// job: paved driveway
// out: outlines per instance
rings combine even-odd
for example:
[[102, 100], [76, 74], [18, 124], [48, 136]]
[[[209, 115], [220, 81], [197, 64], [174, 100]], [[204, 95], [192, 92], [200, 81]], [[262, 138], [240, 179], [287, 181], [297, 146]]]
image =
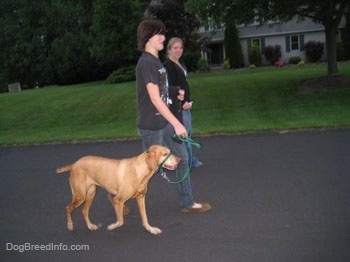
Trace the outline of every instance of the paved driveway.
[[203, 148], [194, 152], [204, 163], [203, 167], [193, 170], [191, 177], [196, 201], [210, 201], [214, 210], [205, 214], [183, 214], [179, 212], [176, 185], [169, 184], [158, 175], [150, 181], [147, 202], [148, 214], [151, 225], [160, 227], [164, 233], [155, 237], [143, 229], [134, 199], [127, 202], [132, 211], [126, 218], [126, 224], [120, 229], [109, 231], [105, 227], [115, 220], [115, 215], [104, 191], [100, 188], [90, 211], [91, 219], [102, 226], [98, 231], [90, 232], [85, 225], [78, 209], [74, 214], [76, 229], [72, 233], [66, 230], [65, 206], [71, 201], [68, 174], [54, 174], [57, 167], [71, 162], [84, 155], [90, 154], [118, 158], [133, 156], [141, 152], [141, 140], [75, 144], [5, 147], [0, 147], [0, 261], [214, 261], [237, 261], [248, 262], [295, 261], [299, 262], [322, 261], [350, 261], [350, 129], [340, 130], [289, 132], [282, 134], [272, 133], [203, 137], [195, 139], [203, 143]]

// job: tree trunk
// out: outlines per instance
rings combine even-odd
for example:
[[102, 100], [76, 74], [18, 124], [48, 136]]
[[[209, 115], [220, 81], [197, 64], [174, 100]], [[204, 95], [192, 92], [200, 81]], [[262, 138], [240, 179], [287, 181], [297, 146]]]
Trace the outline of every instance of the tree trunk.
[[338, 24], [335, 23], [331, 24], [326, 24], [325, 26], [326, 42], [326, 46], [327, 66], [327, 75], [332, 76], [330, 75], [334, 75], [338, 73], [337, 61], [336, 50], [337, 48], [336, 43], [337, 25]]

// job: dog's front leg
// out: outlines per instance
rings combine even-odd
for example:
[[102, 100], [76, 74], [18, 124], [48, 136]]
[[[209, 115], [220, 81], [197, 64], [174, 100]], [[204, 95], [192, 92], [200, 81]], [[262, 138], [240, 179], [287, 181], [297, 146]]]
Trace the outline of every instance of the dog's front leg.
[[123, 215], [124, 202], [120, 202], [117, 197], [116, 195], [113, 199], [113, 206], [114, 206], [117, 218], [117, 222], [110, 224], [107, 228], [108, 230], [112, 230], [122, 226], [124, 223], [124, 213]]
[[140, 194], [140, 195], [136, 197], [136, 202], [137, 200], [138, 207], [141, 217], [143, 225], [147, 231], [148, 231], [153, 234], [158, 234], [162, 233], [161, 229], [160, 229], [156, 227], [152, 227], [148, 222], [147, 213], [146, 215], [145, 198], [145, 194]]

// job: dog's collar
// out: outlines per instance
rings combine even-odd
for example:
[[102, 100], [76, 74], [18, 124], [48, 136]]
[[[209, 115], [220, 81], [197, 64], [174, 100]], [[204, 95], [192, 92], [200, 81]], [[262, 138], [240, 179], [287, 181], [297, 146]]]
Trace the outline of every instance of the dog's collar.
[[159, 169], [158, 169], [160, 173], [161, 176], [169, 182], [171, 182], [169, 178], [167, 176], [165, 172], [164, 173], [163, 165], [171, 155], [171, 153], [169, 153], [161, 163], [159, 166]]
[[167, 161], [172, 154], [170, 152], [161, 163], [159, 166], [161, 169], [163, 165], [166, 161]]

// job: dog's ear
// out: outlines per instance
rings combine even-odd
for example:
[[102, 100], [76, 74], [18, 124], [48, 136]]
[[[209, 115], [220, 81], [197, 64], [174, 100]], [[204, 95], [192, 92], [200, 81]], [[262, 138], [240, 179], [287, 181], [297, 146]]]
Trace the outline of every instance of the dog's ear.
[[151, 169], [153, 170], [157, 169], [158, 165], [156, 158], [156, 152], [153, 150], [149, 150], [148, 152], [147, 150], [146, 162]]

